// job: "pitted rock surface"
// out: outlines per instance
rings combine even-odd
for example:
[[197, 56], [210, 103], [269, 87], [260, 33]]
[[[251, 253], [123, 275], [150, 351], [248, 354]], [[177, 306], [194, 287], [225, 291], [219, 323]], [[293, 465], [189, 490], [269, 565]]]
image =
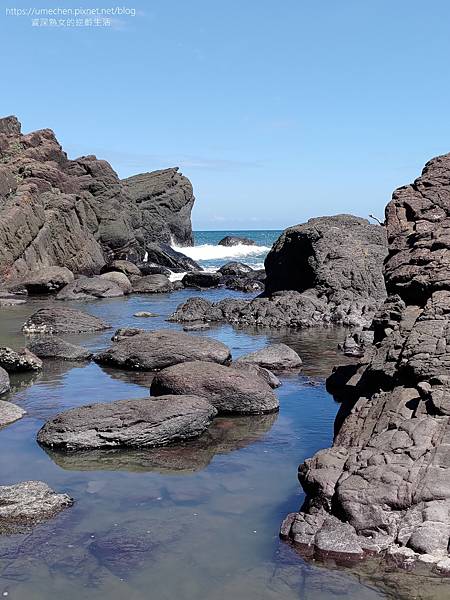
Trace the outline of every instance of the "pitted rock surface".
[[292, 540], [310, 555], [320, 556], [323, 539], [328, 540], [328, 550], [339, 556], [342, 552], [334, 532], [344, 523], [365, 553], [381, 552], [393, 564], [408, 568], [417, 561], [429, 564], [434, 571], [442, 575], [449, 560], [450, 517], [450, 258], [447, 253], [450, 218], [450, 154], [432, 160], [425, 166], [422, 176], [413, 183], [396, 191], [386, 210], [386, 224], [389, 240], [389, 254], [385, 267], [386, 288], [390, 294], [375, 316], [372, 325], [374, 344], [368, 348], [359, 366], [337, 368], [330, 381], [343, 400], [335, 425], [335, 436], [332, 448], [320, 451], [299, 467], [299, 477], [307, 496], [301, 511], [288, 517], [283, 526], [282, 535]]

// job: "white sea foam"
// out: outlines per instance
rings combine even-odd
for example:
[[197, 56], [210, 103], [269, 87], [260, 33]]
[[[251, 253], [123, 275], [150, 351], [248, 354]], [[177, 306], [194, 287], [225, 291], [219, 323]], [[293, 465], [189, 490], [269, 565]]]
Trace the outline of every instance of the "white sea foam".
[[196, 261], [212, 260], [217, 259], [235, 259], [249, 256], [258, 255], [269, 252], [270, 247], [253, 245], [247, 245], [241, 244], [234, 246], [226, 246], [207, 244], [188, 247], [178, 247], [174, 245], [172, 246], [174, 250], [181, 252]]

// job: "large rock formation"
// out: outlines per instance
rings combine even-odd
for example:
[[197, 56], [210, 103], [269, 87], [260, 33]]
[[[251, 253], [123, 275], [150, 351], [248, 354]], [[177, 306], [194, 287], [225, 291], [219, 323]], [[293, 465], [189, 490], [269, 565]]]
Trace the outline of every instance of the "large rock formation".
[[264, 296], [248, 300], [227, 299], [215, 304], [196, 304], [195, 309], [191, 298], [170, 317], [175, 321], [201, 320], [208, 321], [223, 320], [240, 325], [257, 325], [273, 327], [309, 327], [319, 325], [338, 324], [348, 326], [368, 326], [377, 309], [387, 296], [381, 267], [388, 252], [385, 227], [370, 224], [367, 220], [349, 215], [337, 215], [317, 218], [285, 230], [266, 257], [265, 265], [267, 273]]
[[108, 163], [93, 156], [86, 156], [70, 161], [51, 130], [46, 129], [23, 135], [17, 117], [0, 118], [0, 278], [6, 279], [51, 266], [68, 267], [72, 272], [87, 274], [97, 273], [105, 263], [116, 258], [144, 259], [147, 243], [175, 241], [179, 245], [192, 245], [190, 213], [194, 200], [191, 183], [174, 168], [140, 175], [121, 181]]
[[[360, 559], [370, 553], [382, 553], [396, 565], [429, 564], [437, 573], [450, 575], [450, 349], [450, 154], [432, 159], [414, 183], [396, 190], [386, 210], [386, 222], [389, 244], [389, 254], [385, 269], [386, 288], [390, 295], [373, 320], [374, 344], [367, 352], [358, 370], [342, 375], [340, 385], [348, 385], [336, 422], [333, 447], [319, 452], [300, 466], [299, 477], [307, 496], [301, 511], [290, 515], [283, 524], [282, 535], [291, 539], [307, 555]], [[334, 375], [334, 384], [338, 385], [338, 370]]]

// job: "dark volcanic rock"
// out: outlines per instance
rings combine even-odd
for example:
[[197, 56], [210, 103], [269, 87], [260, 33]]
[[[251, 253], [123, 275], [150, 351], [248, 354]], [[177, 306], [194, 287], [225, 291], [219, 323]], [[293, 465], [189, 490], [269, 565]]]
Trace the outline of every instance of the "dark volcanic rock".
[[68, 453], [63, 450], [45, 447], [45, 451], [56, 464], [63, 469], [79, 471], [94, 471], [105, 470], [139, 472], [155, 471], [168, 474], [191, 473], [206, 468], [215, 455], [228, 453], [245, 447], [259, 439], [270, 430], [277, 418], [277, 413], [259, 415], [217, 417], [200, 437], [172, 445], [154, 448], [129, 449], [117, 448]]
[[100, 276], [90, 277], [81, 276], [77, 279], [63, 288], [56, 296], [56, 300], [87, 300], [99, 298], [107, 298], [123, 296], [125, 291], [115, 282]]
[[14, 128], [10, 126], [12, 119], [0, 119], [0, 276], [5, 279], [16, 278], [27, 272], [54, 265], [66, 267], [76, 274], [96, 274], [106, 263], [116, 259], [144, 260], [147, 245], [156, 242], [169, 242], [173, 239], [179, 245], [192, 244], [190, 213], [194, 200], [191, 183], [174, 168], [145, 174], [121, 181], [108, 163], [90, 155], [69, 161], [50, 128], [23, 135], [16, 119]]
[[258, 414], [272, 412], [278, 410], [279, 404], [276, 396], [268, 384], [258, 375], [253, 375], [247, 371], [239, 370], [226, 366], [209, 362], [196, 361], [173, 365], [159, 372], [154, 379], [151, 386], [151, 394], [158, 396], [165, 394], [190, 394], [194, 393], [205, 398], [216, 407], [220, 414], [232, 413], [241, 414]]
[[243, 363], [242, 362], [254, 364], [267, 369], [278, 370], [282, 370], [298, 368], [302, 365], [302, 361], [299, 355], [291, 348], [285, 344], [280, 343], [278, 344], [273, 344], [265, 348], [246, 355], [244, 355], [237, 359], [237, 362]]
[[174, 272], [181, 272], [195, 270], [202, 270], [200, 266], [192, 259], [180, 252], [176, 251], [167, 244], [162, 243], [158, 244], [150, 244], [146, 246], [147, 254], [147, 260], [150, 262], [167, 268]]
[[41, 309], [34, 313], [23, 325], [22, 330], [25, 334], [43, 334], [66, 333], [85, 333], [104, 330], [110, 327], [107, 323], [96, 317], [75, 309], [63, 308], [47, 308]]
[[5, 368], [0, 367], [0, 395], [2, 395], [10, 391], [10, 381], [8, 372], [4, 369]]
[[235, 236], [227, 236], [223, 238], [218, 242], [218, 245], [226, 246], [247, 245], [256, 245], [255, 241], [245, 237]]
[[235, 276], [242, 277], [250, 275], [254, 273], [253, 269], [249, 266], [243, 263], [235, 261], [231, 261], [221, 266], [218, 270], [222, 275], [227, 276]]
[[42, 294], [56, 292], [74, 280], [74, 275], [70, 270], [64, 267], [59, 267], [53, 266], [51, 267], [44, 267], [35, 272], [30, 273], [21, 278], [19, 283], [26, 289], [29, 294]]
[[189, 272], [183, 277], [182, 282], [185, 287], [207, 288], [211, 287], [215, 287], [220, 284], [222, 278], [222, 274], [218, 273], [214, 273], [198, 271], [192, 271], [194, 272]]
[[172, 291], [173, 288], [171, 283], [167, 276], [162, 274], [156, 274], [152, 275], [147, 275], [142, 277], [133, 284], [133, 292], [138, 293], [164, 293]]
[[55, 336], [43, 336], [32, 340], [28, 344], [28, 349], [40, 358], [66, 360], [70, 361], [89, 360], [92, 356], [92, 352], [84, 348], [65, 341]]
[[143, 276], [148, 275], [154, 275], [159, 274], [164, 275], [170, 277], [171, 273], [170, 269], [161, 265], [151, 262], [144, 262], [139, 264], [139, 268]]
[[162, 330], [143, 332], [139, 330], [126, 330], [112, 338], [117, 340], [111, 348], [96, 355], [95, 359], [98, 363], [127, 369], [146, 370], [158, 370], [178, 363], [195, 360], [210, 361], [225, 364], [231, 361], [231, 355], [227, 345], [210, 338], [194, 336], [185, 333], [169, 330]]
[[52, 517], [65, 508], [73, 505], [73, 500], [66, 494], [59, 494], [55, 492], [45, 483], [38, 481], [25, 481], [14, 485], [6, 486], [0, 486], [0, 533], [9, 534], [22, 531]]
[[0, 367], [10, 373], [14, 373], [32, 371], [38, 371], [42, 369], [42, 361], [27, 348], [23, 348], [17, 351], [14, 350], [8, 347], [0, 347]]
[[[191, 299], [179, 307], [169, 319], [182, 322], [186, 320], [227, 321], [233, 324], [301, 328], [332, 324], [356, 327], [368, 326], [377, 308], [385, 298], [386, 292], [382, 274], [382, 263], [387, 252], [385, 227], [369, 224], [366, 220], [346, 215], [339, 215], [334, 217], [323, 217], [286, 230], [275, 244], [266, 259], [266, 297], [257, 297], [252, 300], [226, 299], [214, 304], [199, 303]], [[246, 291], [255, 291], [249, 283]]]
[[252, 277], [224, 277], [221, 282], [226, 288], [244, 292], [251, 293], [259, 292], [264, 290], [264, 283]]
[[387, 244], [385, 228], [378, 225], [372, 225], [367, 220], [349, 215], [338, 215], [311, 219], [307, 223], [289, 228], [284, 231], [271, 250], [265, 260], [266, 277], [266, 294], [270, 295], [277, 291], [290, 290], [312, 294], [326, 303], [325, 320], [343, 321], [342, 316], [352, 311], [359, 319], [363, 325], [369, 324], [376, 310], [386, 297], [386, 292], [382, 272], [383, 262], [387, 253]]
[[202, 398], [193, 395], [173, 396], [168, 395], [156, 399], [150, 398], [131, 400], [122, 400], [109, 403], [89, 405], [72, 409], [58, 415], [43, 426], [38, 433], [37, 440], [43, 445], [71, 450], [76, 450], [115, 447], [152, 447], [161, 446], [199, 436], [206, 429], [217, 412], [214, 407]]
[[282, 533], [315, 556], [320, 556], [323, 549], [338, 556], [349, 551], [342, 544], [343, 536], [339, 533], [345, 525], [345, 536], [359, 553], [383, 553], [391, 564], [410, 569], [415, 562], [428, 563], [438, 573], [445, 572], [445, 565], [449, 563], [450, 515], [450, 392], [450, 354], [447, 342], [450, 334], [450, 262], [447, 256], [450, 204], [450, 154], [428, 162], [421, 177], [412, 184], [396, 191], [386, 210], [386, 225], [389, 241], [389, 254], [385, 267], [386, 288], [391, 295], [379, 309], [371, 326], [375, 344], [368, 348], [359, 366], [337, 368], [329, 382], [342, 396], [343, 402], [336, 420], [333, 447], [317, 453], [299, 467], [299, 477], [307, 496], [300, 513], [289, 516], [284, 525]]

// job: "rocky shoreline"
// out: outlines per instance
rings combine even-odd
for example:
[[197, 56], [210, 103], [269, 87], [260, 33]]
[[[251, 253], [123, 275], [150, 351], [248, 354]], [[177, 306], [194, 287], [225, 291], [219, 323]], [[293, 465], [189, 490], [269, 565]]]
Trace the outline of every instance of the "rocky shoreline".
[[[217, 419], [260, 419], [279, 410], [278, 375], [299, 372], [303, 360], [288, 344], [276, 343], [234, 359], [229, 346], [203, 334], [213, 323], [226, 323], [241, 328], [303, 329], [339, 326], [350, 328], [341, 350], [359, 362], [336, 368], [327, 381], [328, 390], [340, 401], [333, 447], [318, 452], [299, 467], [299, 478], [307, 496], [302, 507], [283, 521], [280, 534], [306, 557], [351, 565], [374, 555], [407, 570], [426, 567], [439, 576], [450, 576], [450, 481], [447, 475], [450, 363], [447, 350], [450, 307], [450, 263], [448, 259], [450, 199], [450, 155], [434, 158], [415, 182], [394, 192], [383, 227], [351, 215], [320, 217], [285, 230], [268, 253], [263, 270], [232, 260], [211, 273], [170, 245], [192, 245], [191, 211], [194, 201], [192, 185], [176, 168], [119, 179], [108, 163], [91, 156], [69, 160], [50, 129], [23, 135], [16, 117], [0, 118], [0, 308], [5, 311], [24, 304], [36, 295], [47, 303], [24, 321], [21, 332], [28, 338], [26, 348], [0, 347], [0, 395], [9, 394], [14, 374], [41, 372], [50, 361], [94, 362], [115, 372], [148, 372], [148, 396], [73, 407], [47, 420], [36, 435], [38, 443], [65, 464], [90, 463], [89, 453], [102, 453], [106, 460], [122, 447], [141, 459], [144, 450], [172, 448], [195, 448], [195, 440], [215, 433]], [[193, 294], [168, 317], [169, 322], [183, 324], [185, 331], [151, 328], [152, 311], [136, 311], [135, 318], [148, 318], [149, 328], [119, 325], [108, 346], [93, 351], [74, 342], [71, 336], [109, 331], [111, 323], [70, 305], [74, 301], [88, 302], [139, 295], [169, 294], [177, 290], [205, 290], [223, 288], [253, 294], [214, 301]], [[68, 494], [55, 492], [42, 482], [28, 481], [0, 488], [0, 532], [8, 534], [35, 526], [76, 503]], [[27, 416], [25, 411], [11, 402], [0, 401], [0, 428]], [[226, 235], [220, 245], [253, 245], [252, 240]]]

